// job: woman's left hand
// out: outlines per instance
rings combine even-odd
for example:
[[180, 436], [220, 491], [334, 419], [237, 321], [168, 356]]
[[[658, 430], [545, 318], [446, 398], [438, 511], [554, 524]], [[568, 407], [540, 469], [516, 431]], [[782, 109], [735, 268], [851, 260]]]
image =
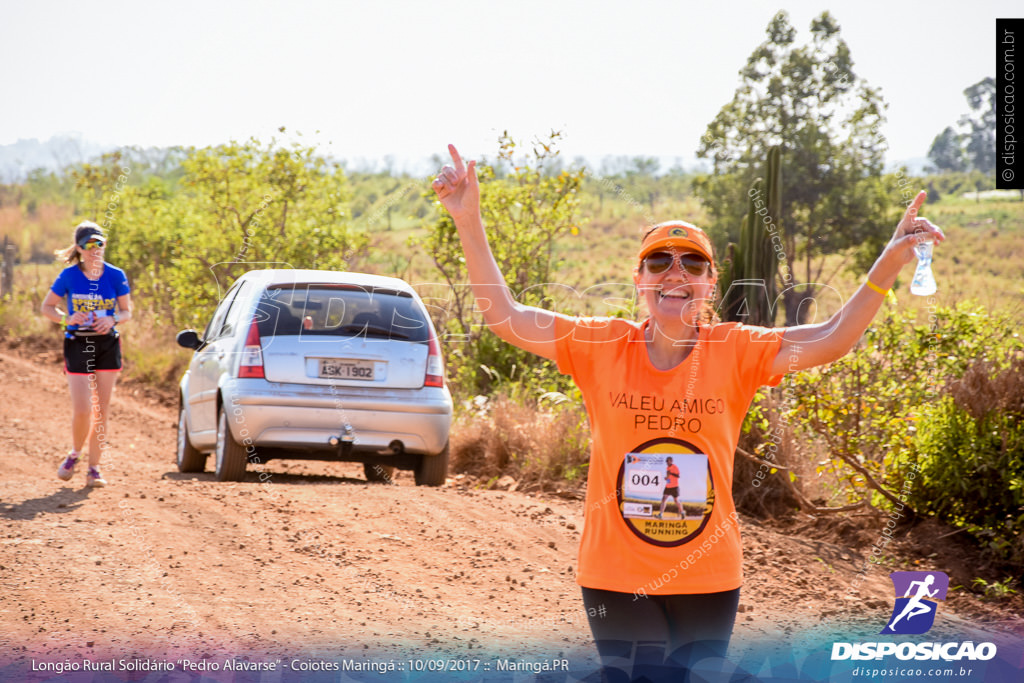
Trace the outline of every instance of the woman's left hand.
[[102, 317], [98, 317], [92, 326], [93, 330], [101, 334], [109, 334], [115, 325], [115, 322], [113, 316], [104, 316]]
[[915, 258], [913, 249], [916, 244], [926, 241], [931, 241], [938, 245], [946, 239], [942, 229], [933, 224], [926, 218], [918, 217], [919, 211], [927, 196], [927, 191], [921, 190], [908, 208], [899, 223], [886, 249], [896, 255], [902, 266]]

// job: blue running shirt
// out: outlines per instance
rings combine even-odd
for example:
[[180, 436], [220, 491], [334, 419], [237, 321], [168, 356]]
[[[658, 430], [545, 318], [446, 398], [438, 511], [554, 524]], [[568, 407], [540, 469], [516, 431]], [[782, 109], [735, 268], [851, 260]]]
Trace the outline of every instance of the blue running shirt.
[[88, 330], [96, 317], [112, 316], [116, 310], [117, 298], [130, 293], [130, 289], [126, 275], [123, 270], [104, 262], [104, 268], [99, 280], [90, 280], [78, 265], [69, 266], [60, 273], [51, 287], [51, 291], [65, 299], [69, 316], [75, 312], [82, 311], [91, 313], [90, 321], [82, 325], [67, 325], [68, 336], [76, 330]]

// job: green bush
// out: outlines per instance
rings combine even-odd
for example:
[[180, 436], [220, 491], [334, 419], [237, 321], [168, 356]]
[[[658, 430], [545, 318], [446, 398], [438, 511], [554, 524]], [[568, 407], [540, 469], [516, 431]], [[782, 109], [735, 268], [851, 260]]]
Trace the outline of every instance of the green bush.
[[904, 311], [890, 307], [866, 332], [860, 344], [845, 357], [829, 365], [794, 374], [784, 386], [787, 395], [783, 410], [788, 424], [794, 425], [800, 435], [819, 441], [828, 451], [816, 467], [819, 476], [831, 472], [835, 496], [842, 505], [863, 501], [878, 505], [886, 498], [897, 504], [911, 468], [916, 462], [915, 435], [927, 421], [927, 410], [941, 396], [944, 385], [962, 377], [976, 359], [1002, 358], [1007, 350], [1021, 347], [1020, 339], [1006, 333], [1014, 327], [1007, 317], [968, 303], [949, 308], [936, 306], [926, 309], [927, 318], [922, 325]]
[[119, 152], [102, 158], [98, 164], [86, 164], [74, 172], [79, 213], [100, 223], [112, 236], [106, 258], [126, 270], [136, 299], [148, 301], [157, 324], [170, 323], [178, 327], [203, 325], [229, 287], [242, 274], [252, 269], [292, 267], [342, 270], [367, 241], [365, 235], [353, 229], [348, 212], [349, 192], [342, 167], [315, 155], [315, 149], [295, 143], [285, 146], [272, 139], [267, 145], [254, 139], [185, 151], [175, 188], [154, 177], [138, 184], [128, 163]]

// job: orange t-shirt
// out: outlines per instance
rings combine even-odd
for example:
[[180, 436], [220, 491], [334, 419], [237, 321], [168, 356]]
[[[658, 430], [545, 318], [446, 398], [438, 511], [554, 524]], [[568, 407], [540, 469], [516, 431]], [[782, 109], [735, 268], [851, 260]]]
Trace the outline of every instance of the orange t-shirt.
[[678, 467], [675, 464], [668, 466], [665, 477], [666, 477], [666, 487], [678, 487], [678, 480], [680, 472]]
[[[650, 363], [643, 331], [646, 324], [612, 318], [558, 319], [556, 330], [557, 360], [560, 371], [573, 377], [583, 395], [591, 426], [593, 443], [587, 485], [584, 529], [580, 549], [577, 582], [586, 587], [629, 593], [665, 595], [720, 592], [738, 588], [742, 581], [740, 530], [731, 493], [734, 454], [743, 420], [758, 386], [778, 384], [782, 376], [770, 376], [771, 367], [780, 348], [783, 331], [731, 323], [701, 326], [697, 345], [679, 366], [663, 372]], [[658, 514], [664, 490], [668, 455], [679, 470], [679, 500], [685, 514], [661, 519]]]

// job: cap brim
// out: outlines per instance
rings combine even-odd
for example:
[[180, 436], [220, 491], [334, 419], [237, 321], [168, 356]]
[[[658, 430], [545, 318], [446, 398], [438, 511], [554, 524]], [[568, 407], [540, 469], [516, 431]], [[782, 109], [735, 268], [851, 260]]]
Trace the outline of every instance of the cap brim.
[[698, 242], [684, 238], [674, 237], [658, 239], [650, 244], [645, 244], [638, 257], [638, 261], [642, 261], [646, 256], [653, 252], [666, 249], [678, 251], [687, 251], [699, 254], [712, 263], [714, 262], [711, 254], [701, 245]]

